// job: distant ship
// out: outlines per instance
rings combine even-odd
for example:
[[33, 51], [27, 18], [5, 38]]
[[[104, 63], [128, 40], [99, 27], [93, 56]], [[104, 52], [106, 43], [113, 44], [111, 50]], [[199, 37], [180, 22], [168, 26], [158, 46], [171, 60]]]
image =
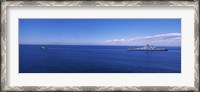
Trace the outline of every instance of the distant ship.
[[47, 47], [43, 46], [41, 46], [41, 49], [47, 49]]
[[168, 51], [168, 49], [162, 48], [156, 48], [155, 46], [151, 45], [151, 46], [148, 44], [142, 48], [128, 48], [128, 51]]

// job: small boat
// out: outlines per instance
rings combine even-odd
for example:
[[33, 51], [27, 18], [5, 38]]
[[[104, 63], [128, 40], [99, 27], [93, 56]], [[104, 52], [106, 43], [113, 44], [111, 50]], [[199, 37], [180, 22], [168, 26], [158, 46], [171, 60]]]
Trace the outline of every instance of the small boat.
[[142, 48], [128, 48], [128, 51], [168, 51], [168, 49], [164, 48], [156, 48], [155, 46], [151, 45], [151, 46], [148, 44]]
[[47, 47], [43, 46], [41, 46], [41, 49], [47, 49]]

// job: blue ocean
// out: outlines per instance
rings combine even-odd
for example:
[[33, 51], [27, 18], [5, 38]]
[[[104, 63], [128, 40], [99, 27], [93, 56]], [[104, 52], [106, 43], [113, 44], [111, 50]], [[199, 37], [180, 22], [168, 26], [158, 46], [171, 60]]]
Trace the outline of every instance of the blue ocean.
[[[167, 51], [128, 51], [129, 46], [108, 46], [86, 45], [45, 45], [46, 49], [41, 49], [42, 45], [19, 45], [19, 73], [181, 73], [181, 47], [163, 47], [169, 50]], [[142, 46], [131, 46], [136, 48]]]

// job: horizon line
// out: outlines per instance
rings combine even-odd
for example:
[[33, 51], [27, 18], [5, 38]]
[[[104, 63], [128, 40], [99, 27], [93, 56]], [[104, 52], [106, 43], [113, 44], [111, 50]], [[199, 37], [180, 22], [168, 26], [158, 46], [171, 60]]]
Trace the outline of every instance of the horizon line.
[[[77, 45], [81, 46], [79, 45], [92, 46], [146, 46], [144, 45], [109, 45], [97, 44], [99, 45], [91, 44], [30, 44], [25, 43], [21, 44], [18, 45], [75, 45], [79, 46]], [[178, 45], [173, 45], [175, 46], [169, 45], [170, 46], [166, 45], [153, 45], [156, 46], [162, 46], [175, 47], [181, 47], [181, 44], [180, 46]]]

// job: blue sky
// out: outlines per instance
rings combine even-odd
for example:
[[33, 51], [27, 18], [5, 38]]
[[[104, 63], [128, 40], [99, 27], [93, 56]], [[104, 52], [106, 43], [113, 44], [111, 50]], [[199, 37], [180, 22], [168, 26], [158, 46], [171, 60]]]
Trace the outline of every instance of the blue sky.
[[19, 43], [22, 44], [50, 44], [83, 45], [141, 45], [150, 44], [168, 46], [180, 46], [181, 39], [181, 19], [19, 19]]

